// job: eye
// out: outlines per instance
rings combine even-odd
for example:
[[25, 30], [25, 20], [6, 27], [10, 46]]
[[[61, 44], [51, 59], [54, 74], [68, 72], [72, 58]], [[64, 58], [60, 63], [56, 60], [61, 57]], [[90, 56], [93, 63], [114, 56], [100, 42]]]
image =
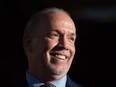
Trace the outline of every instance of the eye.
[[53, 36], [58, 37], [60, 35], [58, 34], [54, 33], [50, 35]]
[[71, 43], [74, 42], [75, 42], [75, 37], [71, 36], [70, 35], [69, 40]]
[[49, 35], [50, 38], [55, 39], [53, 38], [58, 38], [59, 36], [60, 35], [56, 32], [51, 32]]

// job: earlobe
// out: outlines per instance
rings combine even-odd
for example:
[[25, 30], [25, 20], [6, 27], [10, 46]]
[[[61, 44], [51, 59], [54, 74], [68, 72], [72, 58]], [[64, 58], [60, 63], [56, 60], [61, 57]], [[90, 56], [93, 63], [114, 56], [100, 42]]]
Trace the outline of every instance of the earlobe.
[[26, 34], [26, 35], [23, 36], [23, 43], [24, 49], [28, 54], [28, 52], [31, 53], [32, 51], [31, 38], [30, 36]]

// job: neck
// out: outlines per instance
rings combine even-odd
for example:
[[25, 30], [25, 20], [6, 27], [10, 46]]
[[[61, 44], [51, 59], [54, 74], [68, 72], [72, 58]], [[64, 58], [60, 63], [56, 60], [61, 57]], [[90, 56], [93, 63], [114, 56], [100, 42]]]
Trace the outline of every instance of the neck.
[[64, 77], [65, 75], [61, 77], [60, 75], [54, 75], [44, 74], [44, 72], [40, 73], [42, 72], [36, 72], [38, 71], [34, 72], [34, 71], [29, 69], [28, 72], [28, 73], [34, 77], [42, 82], [47, 83], [53, 83], [51, 82], [56, 81]]

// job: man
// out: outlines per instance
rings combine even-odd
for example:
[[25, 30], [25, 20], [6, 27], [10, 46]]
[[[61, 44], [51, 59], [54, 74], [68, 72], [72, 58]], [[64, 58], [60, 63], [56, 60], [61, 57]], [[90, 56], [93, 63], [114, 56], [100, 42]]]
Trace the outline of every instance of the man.
[[72, 61], [74, 57], [75, 51], [75, 45], [76, 33], [76, 29], [73, 21], [67, 12], [61, 9], [57, 8], [48, 8], [38, 12], [34, 15], [31, 18], [27, 24], [26, 28], [24, 32], [23, 42], [24, 46], [24, 50], [26, 55], [28, 59], [28, 66], [29, 64], [28, 70], [26, 74], [26, 76], [28, 87], [45, 87], [40, 85], [43, 85], [46, 83], [55, 85], [52, 87], [82, 87], [72, 81], [71, 80], [67, 74], [68, 71], [71, 65]]

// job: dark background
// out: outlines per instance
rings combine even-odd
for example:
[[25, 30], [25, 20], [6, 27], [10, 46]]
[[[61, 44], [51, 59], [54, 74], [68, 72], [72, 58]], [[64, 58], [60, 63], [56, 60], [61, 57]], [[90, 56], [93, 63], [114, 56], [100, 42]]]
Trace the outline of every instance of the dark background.
[[78, 38], [77, 36], [76, 46], [77, 50], [73, 63], [69, 72], [70, 77], [76, 82], [81, 84], [87, 87], [114, 87], [116, 86], [115, 81], [116, 83], [116, 70], [115, 66], [116, 60], [116, 35], [115, 31], [116, 27], [116, 8], [115, 1], [107, 0], [102, 0], [100, 1], [96, 0], [90, 1], [92, 0], [2, 0], [4, 1], [0, 1], [0, 25], [1, 23], [0, 30], [0, 53], [1, 51], [0, 60], [0, 81], [2, 85], [5, 84], [10, 84], [8, 85], [16, 84], [22, 80], [25, 74], [25, 71], [27, 67], [27, 61], [25, 55], [24, 57], [22, 42], [23, 31], [28, 20], [31, 15], [36, 12], [46, 7], [50, 7], [53, 6], [62, 8], [68, 11], [71, 15], [75, 22], [75, 24], [77, 28]]

